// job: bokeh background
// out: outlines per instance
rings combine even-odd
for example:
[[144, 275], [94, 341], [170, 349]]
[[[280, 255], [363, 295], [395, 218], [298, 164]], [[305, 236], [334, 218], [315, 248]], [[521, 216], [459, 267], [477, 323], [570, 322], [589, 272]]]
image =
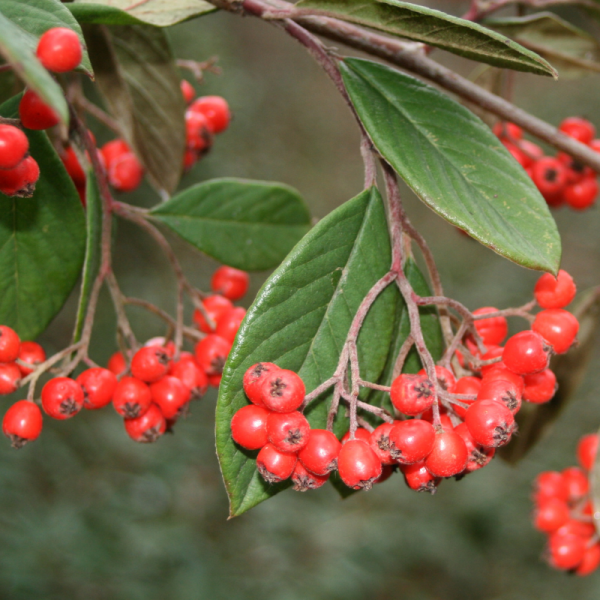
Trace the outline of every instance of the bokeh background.
[[[331, 486], [306, 494], [286, 492], [231, 521], [214, 448], [214, 390], [193, 407], [192, 415], [154, 446], [136, 445], [125, 434], [121, 419], [111, 410], [85, 413], [68, 422], [46, 422], [42, 438], [18, 452], [0, 443], [0, 597], [8, 599], [139, 600], [255, 599], [270, 600], [393, 600], [453, 600], [598, 599], [600, 592], [600, 573], [582, 579], [555, 572], [542, 561], [544, 537], [530, 527], [530, 481], [540, 471], [573, 465], [578, 436], [600, 427], [600, 344], [596, 344], [590, 368], [576, 397], [534, 450], [514, 468], [499, 460], [459, 483], [445, 482], [434, 497], [408, 491], [399, 475], [371, 491], [341, 501]], [[287, 182], [300, 190], [318, 219], [360, 191], [363, 177], [355, 125], [333, 87], [300, 46], [276, 28], [255, 19], [215, 13], [170, 29], [176, 55], [200, 61], [217, 54], [223, 75], [208, 74], [198, 93], [224, 95], [236, 116], [229, 130], [218, 138], [212, 152], [183, 178], [182, 186], [224, 175]], [[537, 274], [512, 264], [458, 233], [405, 190], [406, 209], [432, 245], [448, 292], [472, 308], [484, 305], [513, 306], [529, 300]], [[174, 282], [167, 264], [151, 240], [126, 222], [119, 225], [115, 256], [117, 274], [126, 293], [143, 297], [167, 309], [174, 309]], [[568, 115], [581, 114], [599, 125], [600, 78], [560, 81], [519, 74], [515, 77], [514, 100], [526, 109], [555, 124]], [[564, 243], [563, 267], [573, 274], [581, 290], [600, 284], [599, 210], [594, 208], [581, 215], [565, 209], [555, 212]], [[101, 300], [91, 355], [102, 365], [115, 350], [113, 313], [107, 296]], [[40, 340], [50, 354], [68, 343], [75, 306], [74, 296]], [[173, 239], [190, 279], [204, 289], [216, 264]], [[140, 339], [164, 333], [161, 323], [133, 308], [130, 315]], [[475, 65], [437, 51], [435, 58], [467, 75]], [[158, 200], [146, 184], [127, 200], [146, 207]], [[466, 9], [465, 1], [430, 4], [458, 15]], [[247, 305], [268, 274], [254, 274]], [[89, 122], [101, 143], [111, 136], [95, 122]], [[587, 28], [581, 15], [563, 13]]]

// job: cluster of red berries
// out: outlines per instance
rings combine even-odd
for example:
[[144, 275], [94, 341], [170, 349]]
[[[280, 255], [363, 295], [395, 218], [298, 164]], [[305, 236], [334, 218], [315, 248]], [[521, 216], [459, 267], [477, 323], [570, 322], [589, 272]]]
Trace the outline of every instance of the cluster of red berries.
[[[565, 204], [576, 210], [585, 210], [594, 203], [598, 192], [598, 185], [595, 172], [590, 168], [580, 163], [564, 152], [560, 152], [554, 157], [544, 155], [544, 151], [536, 144], [523, 138], [523, 130], [513, 123], [501, 122], [494, 126], [493, 131], [516, 160], [523, 166], [550, 207], [555, 208]], [[569, 117], [560, 124], [559, 130], [589, 147], [596, 152], [600, 152], [600, 139], [595, 139], [595, 127], [588, 121], [579, 117]]]
[[221, 133], [227, 129], [231, 118], [229, 106], [225, 99], [219, 96], [203, 96], [195, 99], [195, 91], [192, 85], [186, 80], [181, 80], [181, 89], [185, 102], [188, 107], [185, 114], [186, 134], [186, 150], [183, 165], [185, 170], [189, 170], [197, 161], [209, 151], [212, 145], [214, 135]]
[[[436, 401], [436, 386], [423, 370], [416, 374], [402, 374], [393, 381], [390, 391], [391, 403], [402, 418], [380, 425], [371, 431], [364, 427], [357, 428], [352, 438], [348, 432], [340, 442], [331, 431], [311, 428], [301, 411], [305, 400], [305, 386], [297, 374], [270, 363], [259, 363], [249, 368], [244, 377], [244, 390], [251, 403], [237, 411], [231, 422], [232, 436], [235, 442], [247, 450], [259, 450], [256, 467], [267, 482], [277, 482], [291, 477], [299, 491], [320, 487], [336, 468], [344, 484], [354, 489], [369, 489], [375, 483], [385, 480], [398, 467], [403, 474], [407, 485], [413, 490], [434, 492], [442, 478], [465, 475], [486, 466], [494, 456], [496, 448], [507, 444], [516, 429], [515, 416], [524, 401], [539, 403], [550, 401], [556, 390], [556, 379], [548, 364], [551, 352], [565, 353], [574, 342], [579, 325], [574, 316], [563, 309], [574, 297], [576, 290], [572, 278], [561, 270], [557, 279], [545, 273], [537, 282], [534, 293], [538, 304], [544, 309], [534, 318], [533, 329], [516, 334], [501, 346], [508, 333], [506, 317], [496, 316], [475, 320], [475, 326], [488, 350], [482, 355], [472, 338], [464, 341], [484, 363], [478, 370], [481, 377], [469, 376], [456, 379], [453, 372], [442, 366], [435, 367], [439, 397]], [[476, 316], [496, 312], [495, 308], [487, 307], [475, 311]]]
[[[154, 442], [166, 431], [171, 430], [179, 417], [186, 414], [190, 401], [202, 397], [210, 385], [219, 386], [224, 364], [245, 313], [245, 309], [233, 306], [231, 301], [241, 298], [248, 290], [249, 278], [247, 273], [223, 265], [213, 273], [211, 287], [216, 294], [205, 299], [207, 322], [201, 310], [196, 311], [195, 318], [207, 335], [196, 344], [193, 353], [182, 351], [175, 361], [176, 349], [174, 343], [163, 338], [153, 338], [133, 354], [129, 366], [122, 352], [113, 353], [106, 368], [98, 367], [89, 368], [75, 378], [56, 377], [45, 383], [41, 393], [41, 405], [45, 413], [55, 419], [63, 420], [71, 418], [83, 409], [97, 410], [111, 403], [118, 414], [123, 417], [127, 434], [137, 442]], [[44, 351], [36, 342], [21, 342], [17, 333], [9, 327], [0, 326], [0, 394], [9, 394], [17, 391], [23, 377], [29, 374], [46, 359]], [[21, 399], [10, 407], [3, 420], [3, 432], [18, 449], [41, 434], [42, 425], [42, 412], [36, 403]]]
[[[29, 146], [27, 138], [21, 130], [11, 125], [0, 125], [0, 191], [8, 196], [31, 197], [40, 173], [38, 164], [28, 153]], [[51, 28], [40, 37], [37, 48], [37, 57], [45, 68], [56, 73], [64, 73], [78, 67], [82, 58], [82, 48], [79, 38], [75, 32], [66, 28]], [[19, 113], [22, 126], [28, 129], [41, 130], [54, 126], [59, 122], [59, 118], [51, 108], [43, 102], [37, 94], [31, 90], [25, 90], [19, 106]]]
[[589, 575], [600, 566], [600, 539], [594, 525], [594, 509], [590, 494], [589, 474], [594, 465], [598, 449], [599, 439], [597, 434], [590, 434], [581, 438], [577, 450], [577, 456], [581, 467], [568, 467], [561, 472], [551, 471], [540, 473], [535, 481], [533, 498], [535, 505], [533, 521], [536, 529], [548, 535], [548, 540], [546, 556], [551, 566], [557, 569], [569, 571], [581, 576]]

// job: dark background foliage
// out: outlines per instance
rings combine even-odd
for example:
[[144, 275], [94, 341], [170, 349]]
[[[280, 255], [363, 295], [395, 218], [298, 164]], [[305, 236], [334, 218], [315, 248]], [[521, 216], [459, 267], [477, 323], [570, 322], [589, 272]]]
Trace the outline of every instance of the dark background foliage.
[[[214, 390], [193, 407], [191, 416], [154, 446], [135, 445], [124, 433], [121, 419], [110, 410], [81, 414], [68, 422], [45, 422], [44, 436], [18, 453], [0, 443], [0, 597], [15, 600], [47, 599], [176, 600], [257, 598], [282, 600], [319, 599], [469, 599], [597, 598], [600, 591], [599, 574], [583, 580], [550, 570], [541, 560], [543, 537], [530, 527], [530, 485], [538, 471], [573, 465], [577, 438], [600, 425], [598, 396], [600, 347], [596, 346], [590, 369], [576, 397], [541, 443], [515, 468], [496, 459], [491, 466], [459, 483], [444, 482], [435, 498], [409, 492], [398, 475], [384, 485], [342, 501], [331, 487], [303, 495], [287, 491], [239, 518], [227, 522], [227, 502], [214, 450]], [[359, 192], [363, 178], [356, 127], [334, 88], [301, 48], [266, 23], [216, 13], [169, 30], [177, 56], [202, 60], [216, 54], [225, 73], [220, 77], [209, 74], [198, 92], [223, 94], [236, 115], [229, 131], [218, 139], [213, 151], [183, 179], [181, 187], [213, 177], [234, 176], [285, 182], [299, 189], [318, 218]], [[483, 305], [510, 306], [528, 301], [537, 274], [517, 267], [459, 234], [405, 191], [408, 212], [432, 244], [448, 292], [473, 308]], [[144, 297], [168, 309], [174, 309], [174, 284], [166, 262], [144, 233], [125, 223], [120, 223], [115, 254], [116, 269], [125, 292]], [[555, 82], [530, 75], [515, 75], [515, 102], [554, 124], [575, 111], [600, 125], [596, 112], [600, 90], [598, 77]], [[599, 217], [597, 208], [580, 215], [566, 210], [555, 213], [564, 242], [563, 267], [573, 274], [581, 290], [599, 283], [600, 263]], [[102, 298], [91, 356], [102, 364], [114, 350], [113, 314], [107, 297]], [[40, 340], [50, 354], [68, 343], [76, 301], [74, 296]], [[174, 240], [191, 280], [205, 289], [215, 264]], [[132, 308], [132, 319], [141, 339], [163, 333], [161, 324]], [[148, 207], [157, 200], [146, 183], [130, 200]], [[441, 59], [467, 75], [474, 64], [439, 54]], [[437, 6], [460, 15], [465, 2], [440, 2]], [[107, 131], [90, 122], [101, 143], [110, 138]], [[256, 274], [252, 281], [252, 294], [258, 290], [265, 274]]]

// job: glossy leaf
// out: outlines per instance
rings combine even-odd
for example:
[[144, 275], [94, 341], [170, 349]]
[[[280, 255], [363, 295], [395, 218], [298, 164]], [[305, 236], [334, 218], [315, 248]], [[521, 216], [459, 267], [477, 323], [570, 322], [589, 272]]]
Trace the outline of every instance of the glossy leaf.
[[422, 6], [395, 0], [303, 0], [296, 7], [319, 11], [319, 13], [437, 47], [470, 59], [500, 67], [557, 77], [556, 71], [548, 62], [536, 54], [502, 35], [473, 22]]
[[225, 264], [245, 270], [262, 270], [276, 267], [308, 230], [310, 226], [310, 215], [306, 205], [296, 190], [282, 184], [234, 179], [212, 180], [189, 188], [152, 210], [151, 215], [200, 250]]
[[58, 0], [28, 0], [24, 2], [20, 0], [0, 0], [0, 12], [18, 26], [24, 34], [24, 39], [31, 50], [35, 53], [40, 36], [48, 30], [57, 27], [69, 28], [77, 33], [84, 49], [81, 64], [79, 68], [89, 75], [93, 75], [91, 63], [85, 46], [85, 42], [80, 25], [65, 5]]
[[[31, 154], [39, 164], [41, 174], [33, 198], [12, 198], [0, 194], [0, 279], [2, 286], [0, 297], [0, 322], [16, 329], [23, 340], [34, 339], [44, 330], [63, 305], [77, 281], [83, 261], [85, 245], [85, 220], [80, 200], [73, 184], [45, 133], [36, 131], [25, 130], [29, 138]], [[17, 117], [19, 96], [0, 106], [0, 115], [12, 118]]]
[[[333, 374], [353, 317], [367, 292], [389, 270], [390, 260], [389, 236], [381, 197], [374, 188], [363, 192], [325, 217], [306, 235], [264, 285], [248, 312], [227, 362], [220, 387], [216, 418], [216, 440], [221, 469], [229, 496], [231, 516], [239, 515], [280, 491], [287, 484], [270, 486], [263, 481], [255, 467], [256, 452], [247, 452], [238, 447], [231, 438], [230, 424], [233, 414], [248, 402], [242, 388], [243, 375], [250, 366], [260, 361], [270, 361], [299, 373], [306, 385], [307, 391], [311, 391]], [[375, 302], [368, 314], [358, 339], [358, 349], [362, 377], [372, 381], [378, 379], [386, 361], [395, 319], [395, 303], [392, 289], [388, 288]], [[331, 394], [329, 390], [310, 405], [306, 413], [312, 427], [324, 427]]]
[[456, 102], [432, 87], [397, 71], [377, 63], [359, 59], [346, 59], [341, 66], [344, 82], [352, 102], [376, 148], [413, 190], [420, 199], [438, 214], [496, 252], [525, 267], [556, 273], [560, 262], [561, 248], [559, 233], [547, 205], [530, 178], [480, 119]]
[[552, 13], [544, 12], [521, 17], [515, 17], [500, 19], [491, 19], [485, 22], [487, 26], [513, 39], [522, 45], [538, 53], [551, 61], [557, 68], [562, 76], [566, 75], [572, 77], [580, 76], [600, 71], [600, 45], [596, 39], [583, 30], [575, 26]]
[[26, 83], [27, 87], [34, 90], [55, 112], [63, 123], [68, 123], [69, 116], [67, 104], [61, 89], [50, 74], [41, 64], [37, 58], [31, 46], [31, 38], [26, 32], [0, 12], [0, 54], [12, 67], [15, 74]]
[[97, 180], [91, 167], [86, 174], [86, 246], [79, 301], [76, 319], [76, 324], [72, 343], [76, 343], [80, 340], [83, 329], [85, 315], [88, 307], [93, 285], [100, 268], [102, 251], [101, 247], [102, 225], [102, 205]]
[[500, 449], [500, 455], [509, 462], [516, 463], [523, 458], [548, 431], [568, 404], [575, 399], [575, 395], [587, 372], [600, 329], [600, 286], [579, 294], [570, 310], [577, 318], [580, 324], [578, 336], [578, 345], [562, 355], [555, 355], [551, 360], [550, 367], [556, 376], [558, 387], [556, 394], [550, 402], [538, 405], [525, 402], [516, 417], [519, 428], [519, 435], [514, 437], [510, 444]]
[[125, 138], [145, 167], [149, 178], [157, 189], [172, 193], [179, 181], [185, 147], [184, 101], [180, 89], [180, 77], [165, 32], [160, 29], [144, 25], [104, 27], [87, 25], [84, 31], [94, 66], [98, 86], [113, 116], [120, 126]]
[[77, 0], [66, 5], [80, 23], [115, 25], [147, 24], [161, 27], [165, 27], [218, 10], [215, 6], [202, 0], [148, 0], [142, 3], [135, 3], [130, 0]]

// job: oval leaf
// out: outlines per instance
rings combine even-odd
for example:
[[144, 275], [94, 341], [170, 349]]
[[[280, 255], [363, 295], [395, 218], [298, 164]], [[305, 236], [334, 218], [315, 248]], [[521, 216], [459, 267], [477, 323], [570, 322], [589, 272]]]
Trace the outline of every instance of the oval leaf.
[[[30, 152], [39, 165], [41, 174], [32, 198], [12, 198], [0, 194], [0, 279], [2, 286], [0, 297], [0, 322], [15, 328], [21, 337], [26, 340], [33, 339], [41, 333], [62, 307], [78, 278], [84, 257], [85, 241], [85, 224], [83, 210], [75, 187], [44, 132], [25, 130], [30, 142]], [[18, 114], [19, 95], [0, 107], [1, 116], [13, 118]]]
[[310, 215], [307, 207], [297, 191], [282, 184], [244, 180], [232, 178], [213, 180], [191, 187], [180, 193], [167, 202], [158, 206], [151, 211], [151, 216], [162, 222], [195, 247], [223, 263], [244, 270], [262, 270], [276, 267], [308, 230], [310, 225]]
[[296, 7], [317, 11], [322, 14], [437, 47], [470, 59], [500, 67], [556, 77], [557, 73], [554, 68], [538, 55], [500, 34], [475, 23], [429, 8], [395, 0], [302, 0]]
[[546, 203], [529, 177], [482, 121], [455, 101], [422, 82], [380, 64], [360, 59], [347, 59], [340, 65], [344, 81], [352, 102], [376, 148], [425, 204], [441, 216], [499, 254], [525, 267], [557, 273], [560, 262], [561, 246], [557, 228]]
[[[216, 416], [216, 440], [221, 469], [229, 497], [231, 516], [239, 515], [285, 488], [287, 483], [270, 486], [263, 481], [255, 467], [256, 452], [247, 452], [236, 445], [231, 438], [230, 421], [235, 412], [248, 403], [242, 388], [243, 375], [250, 366], [260, 361], [269, 361], [298, 372], [305, 382], [308, 392], [333, 375], [353, 317], [367, 292], [390, 268], [390, 244], [382, 200], [376, 189], [363, 192], [331, 213], [317, 224], [266, 282], [248, 312], [227, 362], [219, 392]], [[376, 301], [369, 312], [358, 340], [358, 347], [362, 378], [376, 381], [385, 365], [395, 320], [394, 298], [391, 285]], [[325, 427], [330, 393], [326, 392], [305, 411], [313, 427]]]
[[93, 76], [91, 63], [85, 46], [85, 42], [80, 25], [65, 5], [58, 0], [28, 0], [24, 2], [20, 0], [0, 0], [0, 12], [23, 30], [31, 50], [35, 52], [40, 36], [51, 28], [60, 27], [69, 28], [77, 33], [84, 49], [81, 65], [77, 68], [82, 70], [91, 77]]
[[159, 27], [165, 27], [218, 10], [215, 6], [202, 0], [151, 0], [135, 3], [130, 0], [77, 0], [66, 5], [81, 23], [116, 25], [140, 24], [144, 23]]
[[91, 54], [99, 88], [113, 116], [117, 121], [124, 136], [146, 168], [150, 180], [157, 189], [172, 193], [180, 179], [186, 137], [184, 120], [185, 104], [180, 88], [180, 77], [165, 32], [160, 29], [144, 25], [107, 27], [87, 25], [84, 31]]

